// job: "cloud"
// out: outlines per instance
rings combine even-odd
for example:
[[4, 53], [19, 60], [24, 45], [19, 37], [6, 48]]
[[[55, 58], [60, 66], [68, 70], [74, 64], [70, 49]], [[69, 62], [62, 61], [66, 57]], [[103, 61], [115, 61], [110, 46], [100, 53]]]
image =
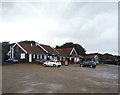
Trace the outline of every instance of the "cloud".
[[118, 50], [117, 48], [118, 40], [118, 30], [117, 20], [118, 22], [117, 15], [118, 17], [117, 10], [117, 3], [112, 3], [114, 2], [108, 3], [97, 3], [93, 2], [89, 3], [85, 2], [50, 2], [3, 2], [2, 5], [2, 28], [3, 34], [7, 37], [3, 37], [1, 41], [8, 40], [11, 42], [14, 42], [24, 40], [34, 40], [40, 43], [51, 45], [52, 46], [65, 44], [63, 43], [68, 42], [73, 42], [81, 44], [87, 51], [88, 52], [100, 52], [104, 53], [105, 52], [109, 52], [115, 54], [117, 54]]

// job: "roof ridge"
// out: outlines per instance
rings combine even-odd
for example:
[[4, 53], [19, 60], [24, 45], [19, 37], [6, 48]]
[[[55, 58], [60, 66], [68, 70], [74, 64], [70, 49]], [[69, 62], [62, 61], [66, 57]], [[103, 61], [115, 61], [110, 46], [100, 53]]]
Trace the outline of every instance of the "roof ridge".
[[41, 44], [37, 43], [40, 45], [51, 46], [49, 45]]
[[74, 47], [70, 48], [57, 48], [60, 49], [73, 49]]

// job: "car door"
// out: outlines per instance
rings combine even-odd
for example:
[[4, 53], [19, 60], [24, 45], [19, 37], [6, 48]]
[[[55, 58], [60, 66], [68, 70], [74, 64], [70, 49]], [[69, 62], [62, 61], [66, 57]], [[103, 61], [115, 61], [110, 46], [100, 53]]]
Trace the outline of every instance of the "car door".
[[51, 66], [51, 61], [47, 62], [47, 65], [50, 66]]
[[49, 61], [48, 61], [44, 63], [47, 64], [45, 65], [49, 66]]
[[52, 61], [51, 60], [50, 66], [53, 66], [54, 62]]
[[87, 66], [89, 66], [89, 61], [86, 61], [85, 64]]
[[88, 61], [88, 66], [91, 66], [92, 65], [92, 61]]
[[48, 64], [48, 66], [51, 66], [51, 61], [49, 61]]

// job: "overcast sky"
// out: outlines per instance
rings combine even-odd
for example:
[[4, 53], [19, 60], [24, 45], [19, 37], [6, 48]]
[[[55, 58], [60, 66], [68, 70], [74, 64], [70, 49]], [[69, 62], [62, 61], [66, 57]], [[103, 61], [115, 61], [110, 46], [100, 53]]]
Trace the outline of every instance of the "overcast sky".
[[61, 45], [67, 42], [71, 42], [80, 44], [81, 45], [86, 49], [87, 53], [94, 52], [103, 53], [107, 53], [118, 54], [118, 3], [116, 2], [88, 2], [57, 2], [1, 2], [2, 6], [0, 13], [1, 18], [0, 20], [0, 24], [2, 31], [1, 31], [3, 36], [0, 37], [0, 42], [5, 41], [10, 41], [10, 43], [17, 42], [25, 40], [33, 40], [38, 42], [38, 43], [50, 45], [50, 46], [54, 47], [57, 45]]

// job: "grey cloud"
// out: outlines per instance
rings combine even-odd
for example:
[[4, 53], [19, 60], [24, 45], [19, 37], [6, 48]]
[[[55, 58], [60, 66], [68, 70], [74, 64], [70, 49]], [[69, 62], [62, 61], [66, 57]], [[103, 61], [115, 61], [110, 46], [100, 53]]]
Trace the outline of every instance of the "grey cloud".
[[[29, 18], [36, 21], [43, 21], [47, 19], [52, 21], [55, 22], [56, 26], [55, 28], [49, 29], [46, 21], [46, 28], [48, 28], [43, 30], [43, 31], [37, 32], [37, 29], [39, 30], [41, 28], [38, 24], [38, 26], [33, 25], [33, 27], [38, 28], [36, 29], [35, 29], [34, 33], [38, 33], [42, 36], [42, 40], [45, 44], [49, 42], [53, 46], [61, 44], [68, 41], [78, 42], [79, 43], [87, 49], [88, 51], [109, 52], [117, 53], [117, 31], [117, 6], [118, 8], [117, 3], [110, 2], [108, 3], [97, 3], [93, 2], [89, 3], [83, 2], [72, 2], [68, 3], [64, 2], [60, 3], [52, 2], [53, 3], [39, 2], [23, 2], [21, 3], [17, 2], [13, 3], [13, 2], [10, 3], [6, 2], [8, 3], [3, 3], [3, 9], [2, 7], [3, 12], [2, 15], [4, 16], [4, 20], [8, 20], [12, 22], [14, 21], [15, 22], [19, 20], [23, 20], [23, 21]], [[36, 40], [39, 41], [39, 38], [35, 38], [32, 40]]]

